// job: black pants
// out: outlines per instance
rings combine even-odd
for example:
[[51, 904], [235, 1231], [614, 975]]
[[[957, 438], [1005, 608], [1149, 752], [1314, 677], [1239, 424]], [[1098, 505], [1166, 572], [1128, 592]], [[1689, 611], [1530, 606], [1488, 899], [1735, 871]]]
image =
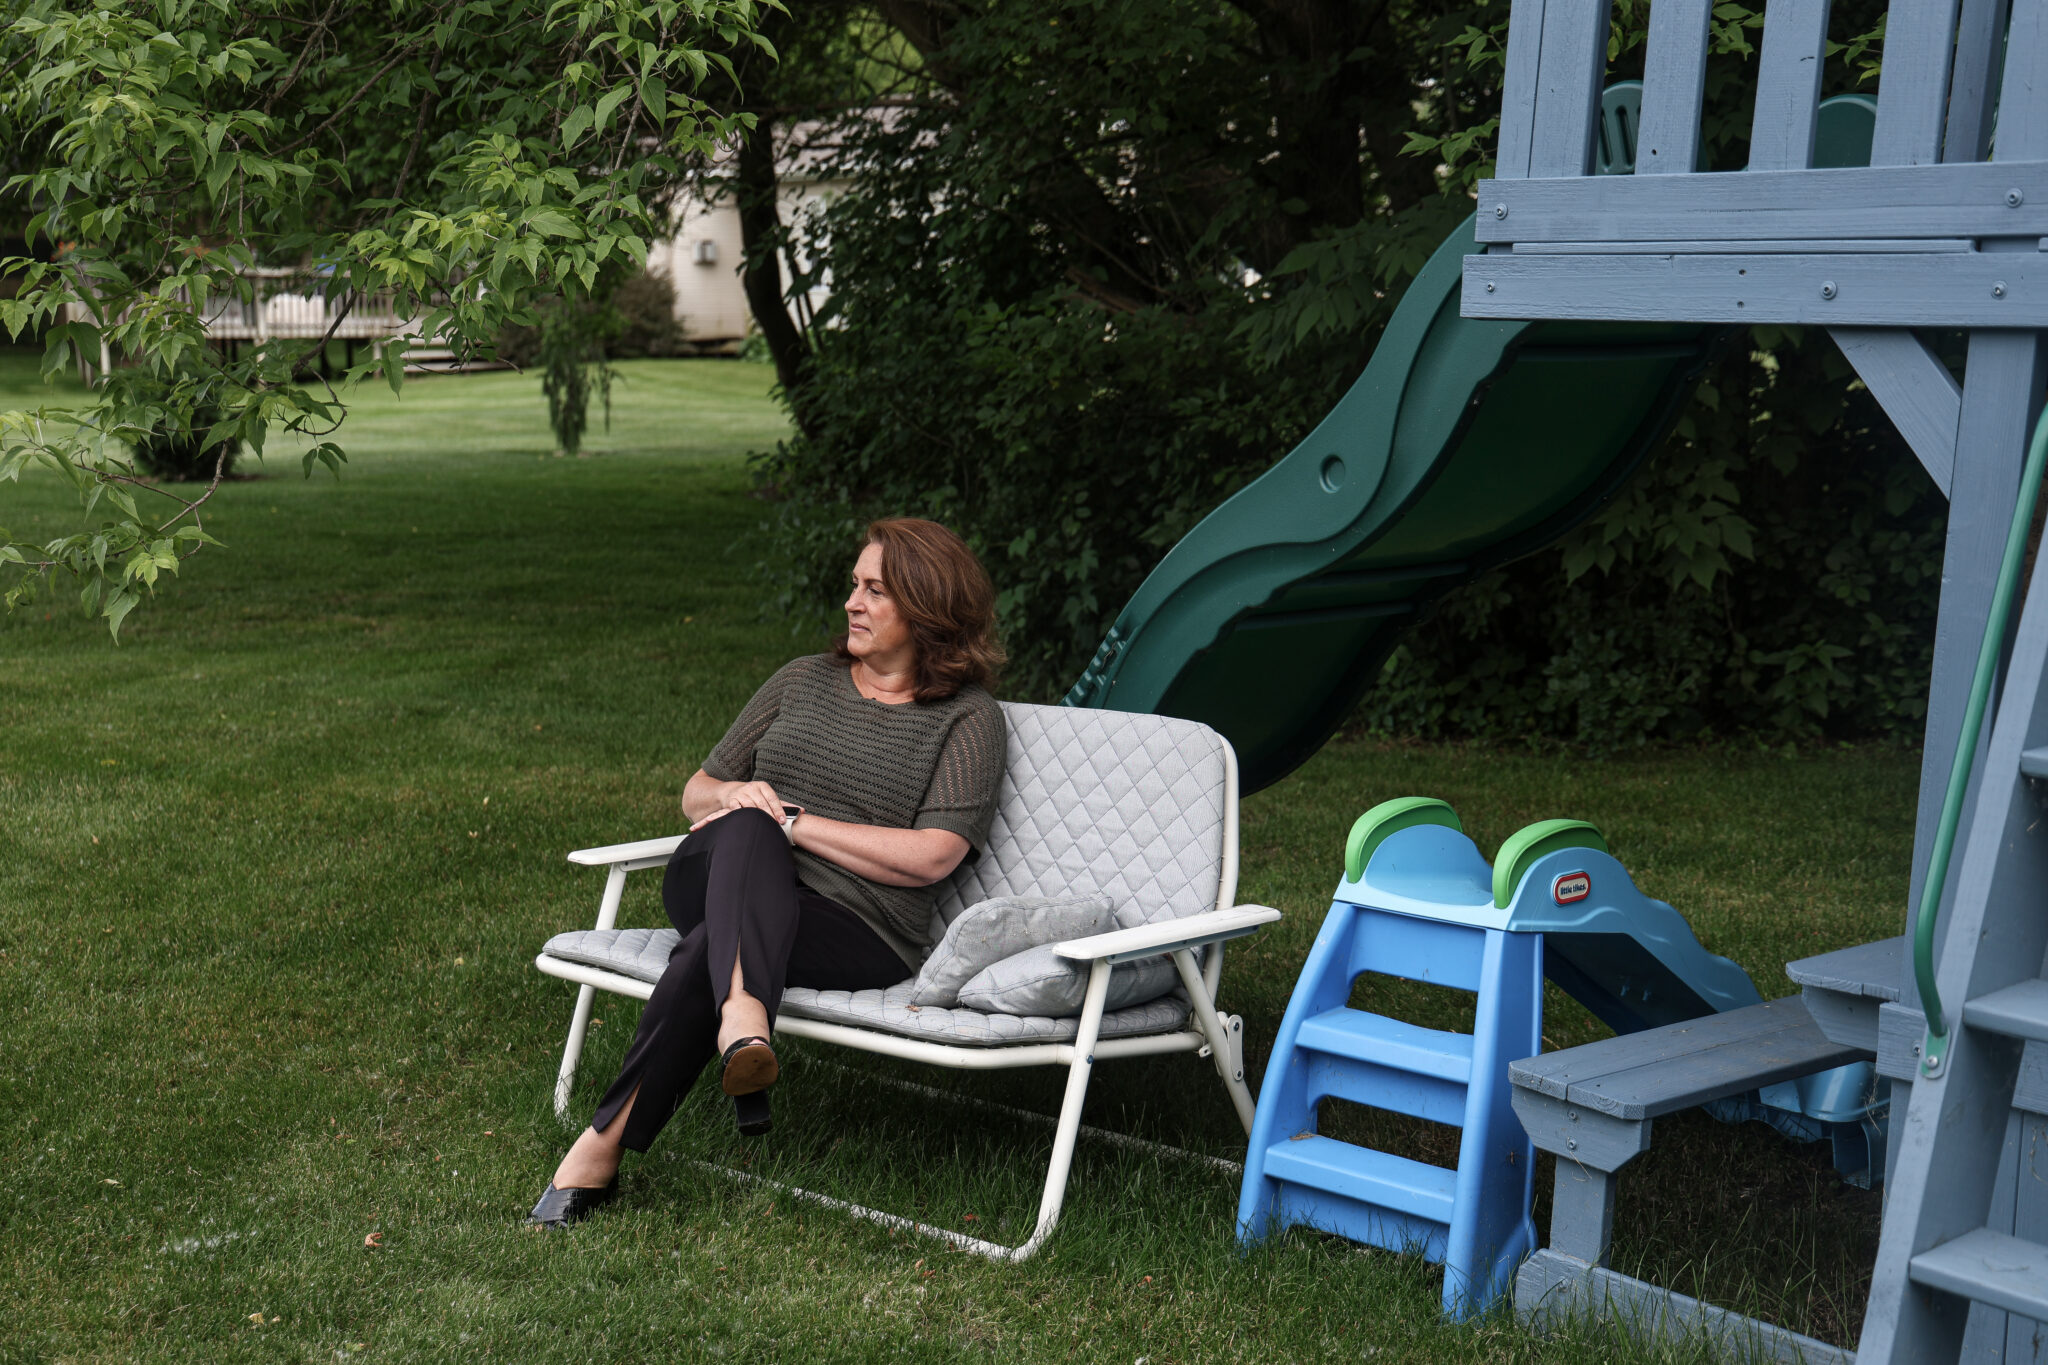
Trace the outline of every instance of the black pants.
[[604, 1131], [638, 1089], [623, 1137], [623, 1146], [644, 1153], [715, 1052], [720, 1011], [730, 989], [735, 953], [739, 954], [744, 989], [763, 1004], [772, 1024], [785, 986], [856, 990], [890, 986], [912, 974], [901, 958], [852, 911], [798, 883], [789, 844], [776, 819], [759, 810], [741, 808], [684, 839], [666, 869], [662, 893], [668, 916], [682, 937], [645, 1008], [619, 1075], [602, 1099], [591, 1126]]

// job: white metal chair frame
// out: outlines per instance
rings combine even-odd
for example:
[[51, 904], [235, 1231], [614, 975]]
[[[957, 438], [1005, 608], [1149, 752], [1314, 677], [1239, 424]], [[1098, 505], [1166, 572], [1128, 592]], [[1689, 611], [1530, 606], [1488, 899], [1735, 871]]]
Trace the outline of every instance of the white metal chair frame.
[[[777, 1033], [955, 1069], [988, 1070], [1065, 1065], [1069, 1074], [1034, 1232], [1015, 1248], [784, 1185], [790, 1193], [885, 1225], [940, 1238], [958, 1247], [999, 1261], [1023, 1261], [1037, 1252], [1054, 1230], [1062, 1207], [1087, 1089], [1095, 1061], [1186, 1052], [1211, 1060], [1247, 1133], [1255, 1107], [1244, 1077], [1242, 1017], [1222, 1014], [1215, 1004], [1225, 941], [1246, 935], [1282, 917], [1271, 907], [1233, 904], [1238, 874], [1238, 781], [1235, 752], [1222, 740], [1226, 779], [1222, 864], [1215, 910], [1061, 943], [1055, 949], [1062, 956], [1091, 966], [1077, 1034], [1072, 1041], [994, 1046], [954, 1045], [784, 1014], [774, 1024]], [[1171, 954], [1191, 1006], [1189, 1023], [1176, 1031], [1109, 1039], [1099, 1037], [1111, 972], [1114, 964]], [[654, 986], [634, 977], [541, 954], [535, 964], [539, 971], [580, 985], [554, 1095], [555, 1112], [565, 1120], [597, 989], [646, 1001]], [[569, 862], [609, 868], [595, 929], [614, 929], [628, 872], [665, 866], [684, 835], [571, 852]], [[1198, 965], [1193, 952], [1207, 946], [1206, 963]]]

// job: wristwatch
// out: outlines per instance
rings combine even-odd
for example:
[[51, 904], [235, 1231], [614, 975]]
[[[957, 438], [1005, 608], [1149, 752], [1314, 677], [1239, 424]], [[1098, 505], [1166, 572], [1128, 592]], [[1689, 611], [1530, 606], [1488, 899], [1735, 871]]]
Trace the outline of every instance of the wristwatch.
[[805, 808], [800, 805], [789, 803], [782, 803], [781, 808], [782, 812], [781, 827], [787, 839], [793, 844], [794, 839], [793, 827], [798, 817], [804, 813]]

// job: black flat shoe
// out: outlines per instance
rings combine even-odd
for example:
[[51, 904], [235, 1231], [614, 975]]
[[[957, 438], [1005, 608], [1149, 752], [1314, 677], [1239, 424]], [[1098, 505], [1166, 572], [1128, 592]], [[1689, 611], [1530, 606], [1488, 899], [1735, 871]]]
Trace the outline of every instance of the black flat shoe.
[[771, 1107], [768, 1092], [762, 1090], [732, 1097], [735, 1119], [740, 1135], [754, 1137], [766, 1134], [772, 1127]]
[[740, 1097], [763, 1091], [774, 1084], [779, 1075], [779, 1063], [767, 1037], [752, 1036], [738, 1039], [725, 1049], [720, 1058], [721, 1089], [729, 1096]]
[[559, 1189], [551, 1183], [524, 1221], [528, 1224], [553, 1229], [565, 1228], [585, 1218], [593, 1211], [614, 1199], [619, 1191], [616, 1174], [608, 1185], [599, 1188], [577, 1187]]

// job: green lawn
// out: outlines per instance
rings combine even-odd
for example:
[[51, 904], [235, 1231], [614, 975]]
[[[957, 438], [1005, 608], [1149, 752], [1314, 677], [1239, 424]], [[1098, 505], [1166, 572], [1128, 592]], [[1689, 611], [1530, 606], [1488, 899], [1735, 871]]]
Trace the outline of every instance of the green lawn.
[[[1060, 1081], [1053, 1073], [964, 1078], [819, 1047], [791, 1047], [772, 1137], [737, 1140], [715, 1087], [699, 1088], [650, 1157], [627, 1165], [623, 1202], [565, 1237], [518, 1226], [567, 1139], [547, 1101], [573, 992], [530, 966], [541, 941], [594, 915], [602, 877], [566, 865], [565, 850], [671, 831], [681, 784], [757, 682], [812, 641], [763, 616], [753, 575], [764, 505], [750, 497], [741, 457], [783, 434], [763, 366], [704, 361], [627, 364], [613, 427], [583, 460], [553, 459], [537, 380], [512, 374], [430, 379], [364, 394], [342, 437], [354, 456], [345, 478], [302, 480], [288, 443], [221, 494], [210, 527], [224, 540], [130, 620], [118, 649], [61, 594], [0, 627], [0, 1123], [14, 1196], [0, 1199], [0, 1282], [14, 1286], [0, 1360], [681, 1359], [834, 1360], [1592, 1360], [1616, 1358], [1613, 1341], [1531, 1338], [1502, 1318], [1463, 1328], [1438, 1323], [1436, 1275], [1415, 1260], [1298, 1233], [1244, 1258], [1232, 1246], [1236, 1185], [1204, 1167], [1083, 1143], [1060, 1236], [1036, 1262], [1001, 1268], [708, 1173], [697, 1162], [736, 1166], [949, 1225], [1021, 1238], [1035, 1209], [1044, 1134], [873, 1083], [889, 1073], [1051, 1113]], [[1568, 813], [1597, 821], [1646, 891], [1684, 909], [1707, 945], [1742, 962], [1768, 996], [1789, 993], [1784, 960], [1896, 932], [1907, 873], [1914, 758], [1869, 748], [1770, 756], [1732, 748], [1602, 760], [1343, 742], [1245, 807], [1243, 899], [1278, 905], [1289, 918], [1231, 955], [1223, 1005], [1246, 1016], [1256, 1073], [1339, 872], [1344, 831], [1363, 807], [1408, 792], [1449, 798], [1486, 851], [1523, 822]], [[1821, 1149], [1693, 1117], [1658, 1123], [1656, 1147], [1624, 1175], [1616, 1265], [1834, 1340], [1852, 1342], [1876, 1235], [1876, 1196], [1838, 1183]], [[1242, 1137], [1206, 1067], [1176, 1058], [1104, 1069], [1088, 1121], [1207, 1153], [1241, 1157]], [[67, 531], [76, 511], [50, 479], [0, 486], [0, 518], [18, 535]], [[577, 1106], [585, 1116], [632, 1030], [632, 1004], [603, 996]], [[0, 409], [51, 401], [20, 354], [0, 354]], [[1583, 1012], [1555, 996], [1546, 1034], [1558, 1046], [1599, 1036]], [[658, 922], [653, 874], [642, 874], [622, 923]], [[1431, 1153], [1442, 1135], [1368, 1124], [1379, 1139]], [[1394, 992], [1424, 1023], [1444, 1003]]]

